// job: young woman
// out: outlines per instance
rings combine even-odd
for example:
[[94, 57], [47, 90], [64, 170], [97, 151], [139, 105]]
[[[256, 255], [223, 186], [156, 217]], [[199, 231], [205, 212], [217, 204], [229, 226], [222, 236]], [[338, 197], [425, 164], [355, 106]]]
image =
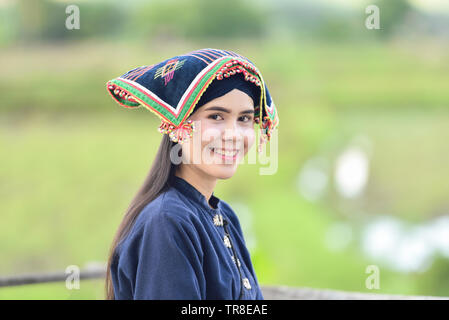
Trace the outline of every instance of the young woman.
[[230, 179], [234, 174], [238, 165], [255, 141], [254, 124], [260, 124], [261, 138], [259, 146], [270, 139], [272, 130], [276, 128], [279, 121], [276, 109], [261, 74], [250, 60], [231, 51], [212, 49], [201, 49], [163, 61], [157, 64], [136, 68], [107, 83], [108, 92], [121, 105], [128, 108], [144, 106], [162, 119], [159, 131], [164, 134], [155, 159], [142, 186], [132, 201], [119, 227], [112, 244], [107, 268], [106, 289], [107, 299], [263, 299], [237, 216], [229, 205], [213, 193], [218, 179]]

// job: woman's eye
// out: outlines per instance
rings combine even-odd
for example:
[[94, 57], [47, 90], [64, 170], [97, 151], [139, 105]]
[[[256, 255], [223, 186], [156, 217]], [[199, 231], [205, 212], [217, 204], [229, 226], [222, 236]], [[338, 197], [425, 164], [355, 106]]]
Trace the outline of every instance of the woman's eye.
[[[214, 120], [221, 120], [224, 118], [221, 115], [217, 114], [213, 114], [207, 117]], [[239, 117], [239, 120], [244, 122], [248, 122], [251, 121], [251, 117], [250, 117], [246, 115], [244, 116]]]
[[220, 117], [220, 118], [222, 117], [218, 114], [213, 114], [208, 117], [208, 118], [216, 120], [220, 120], [216, 117]]

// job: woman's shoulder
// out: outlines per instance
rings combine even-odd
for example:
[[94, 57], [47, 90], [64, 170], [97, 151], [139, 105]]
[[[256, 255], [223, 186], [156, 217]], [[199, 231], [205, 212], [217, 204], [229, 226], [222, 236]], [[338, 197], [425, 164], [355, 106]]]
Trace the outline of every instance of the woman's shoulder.
[[143, 239], [150, 234], [154, 236], [161, 235], [165, 236], [164, 231], [169, 231], [172, 233], [191, 233], [195, 232], [196, 217], [195, 213], [185, 206], [184, 202], [173, 190], [169, 189], [160, 194], [154, 199], [148, 203], [141, 209], [134, 222], [129, 232], [123, 241], [122, 246], [131, 245]]
[[155, 222], [176, 223], [189, 223], [198, 218], [194, 211], [179, 194], [174, 188], [170, 188], [160, 194], [153, 200], [143, 207], [136, 221], [136, 227], [142, 227]]

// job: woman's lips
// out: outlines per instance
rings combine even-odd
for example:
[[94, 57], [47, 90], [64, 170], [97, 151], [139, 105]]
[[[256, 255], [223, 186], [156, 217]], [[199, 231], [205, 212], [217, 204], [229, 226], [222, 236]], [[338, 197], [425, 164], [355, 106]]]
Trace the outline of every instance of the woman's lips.
[[215, 148], [211, 148], [212, 152], [223, 159], [224, 160], [234, 160], [236, 159], [239, 152], [239, 149], [227, 149]]

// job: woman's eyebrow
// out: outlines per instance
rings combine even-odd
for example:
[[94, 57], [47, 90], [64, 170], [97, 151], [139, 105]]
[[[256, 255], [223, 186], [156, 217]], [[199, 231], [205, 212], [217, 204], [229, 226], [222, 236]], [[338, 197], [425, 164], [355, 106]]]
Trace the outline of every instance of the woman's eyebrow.
[[[232, 112], [228, 109], [223, 107], [217, 106], [213, 106], [206, 109], [204, 110], [207, 111], [221, 111], [226, 113], [230, 113]], [[254, 114], [254, 109], [246, 109], [248, 110], [241, 111], [240, 114]]]

